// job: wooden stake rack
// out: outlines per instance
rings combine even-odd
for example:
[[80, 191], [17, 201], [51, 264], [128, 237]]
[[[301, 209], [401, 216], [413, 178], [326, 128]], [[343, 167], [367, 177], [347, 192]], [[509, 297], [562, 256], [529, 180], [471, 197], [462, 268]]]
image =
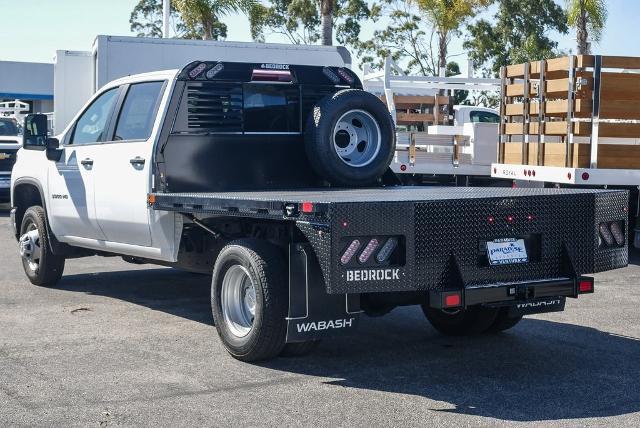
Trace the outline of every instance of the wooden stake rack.
[[502, 67], [501, 72], [500, 137], [497, 162], [507, 164], [584, 168], [640, 169], [640, 146], [635, 139], [640, 139], [640, 58], [612, 56], [581, 55], [558, 58]]
[[[437, 96], [407, 95], [395, 95], [393, 97], [396, 110], [396, 121], [397, 125], [416, 125], [420, 124], [431, 125], [453, 125], [453, 97], [441, 95]], [[381, 95], [380, 99], [386, 104], [386, 97]]]

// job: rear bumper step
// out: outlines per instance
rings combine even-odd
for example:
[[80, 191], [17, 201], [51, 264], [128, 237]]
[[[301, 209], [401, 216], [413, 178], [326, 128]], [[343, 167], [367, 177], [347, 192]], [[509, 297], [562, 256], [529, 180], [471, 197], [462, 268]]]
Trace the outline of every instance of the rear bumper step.
[[564, 309], [564, 297], [570, 297], [575, 298], [582, 294], [594, 292], [593, 279], [589, 277], [581, 277], [577, 278], [558, 278], [550, 280], [523, 283], [499, 284], [489, 286], [467, 287], [462, 290], [430, 291], [430, 307], [441, 309], [482, 305], [495, 307], [514, 306], [524, 309], [532, 309], [531, 313], [548, 312], [545, 308], [549, 309], [554, 305], [550, 302], [557, 298], [562, 298], [557, 307], [561, 306], [560, 310]]

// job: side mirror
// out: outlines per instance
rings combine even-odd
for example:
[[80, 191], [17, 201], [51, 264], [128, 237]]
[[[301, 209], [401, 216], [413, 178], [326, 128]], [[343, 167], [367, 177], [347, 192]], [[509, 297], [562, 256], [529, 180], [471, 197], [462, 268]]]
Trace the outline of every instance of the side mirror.
[[23, 132], [23, 148], [27, 150], [45, 150], [47, 146], [48, 131], [47, 116], [42, 114], [28, 114], [25, 118]]
[[55, 161], [59, 161], [64, 150], [59, 149], [59, 143], [58, 139], [54, 138], [46, 138], [46, 156], [48, 160]]

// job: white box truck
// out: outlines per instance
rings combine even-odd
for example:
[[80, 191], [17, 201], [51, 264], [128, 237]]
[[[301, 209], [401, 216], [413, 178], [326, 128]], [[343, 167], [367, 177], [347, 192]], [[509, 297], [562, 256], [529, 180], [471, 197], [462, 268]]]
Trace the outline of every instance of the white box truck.
[[148, 38], [100, 35], [95, 38], [91, 51], [79, 51], [57, 50], [54, 60], [54, 133], [62, 132], [80, 109], [99, 88], [116, 79], [130, 75], [154, 71], [182, 68], [186, 63], [205, 58], [214, 58], [219, 61], [240, 62], [249, 58], [257, 62], [284, 64], [295, 62], [300, 65], [313, 65], [351, 67], [351, 55], [345, 47], [310, 46], [238, 42]]

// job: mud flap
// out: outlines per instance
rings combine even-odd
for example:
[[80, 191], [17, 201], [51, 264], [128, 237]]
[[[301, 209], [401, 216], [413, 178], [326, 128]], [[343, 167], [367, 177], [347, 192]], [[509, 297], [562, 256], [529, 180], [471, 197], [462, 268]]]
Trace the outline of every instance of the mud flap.
[[287, 320], [287, 343], [302, 342], [332, 336], [347, 334], [355, 330], [361, 312], [359, 294], [327, 294], [322, 272], [312, 248], [309, 243], [304, 244], [293, 244], [289, 246], [289, 308]]

